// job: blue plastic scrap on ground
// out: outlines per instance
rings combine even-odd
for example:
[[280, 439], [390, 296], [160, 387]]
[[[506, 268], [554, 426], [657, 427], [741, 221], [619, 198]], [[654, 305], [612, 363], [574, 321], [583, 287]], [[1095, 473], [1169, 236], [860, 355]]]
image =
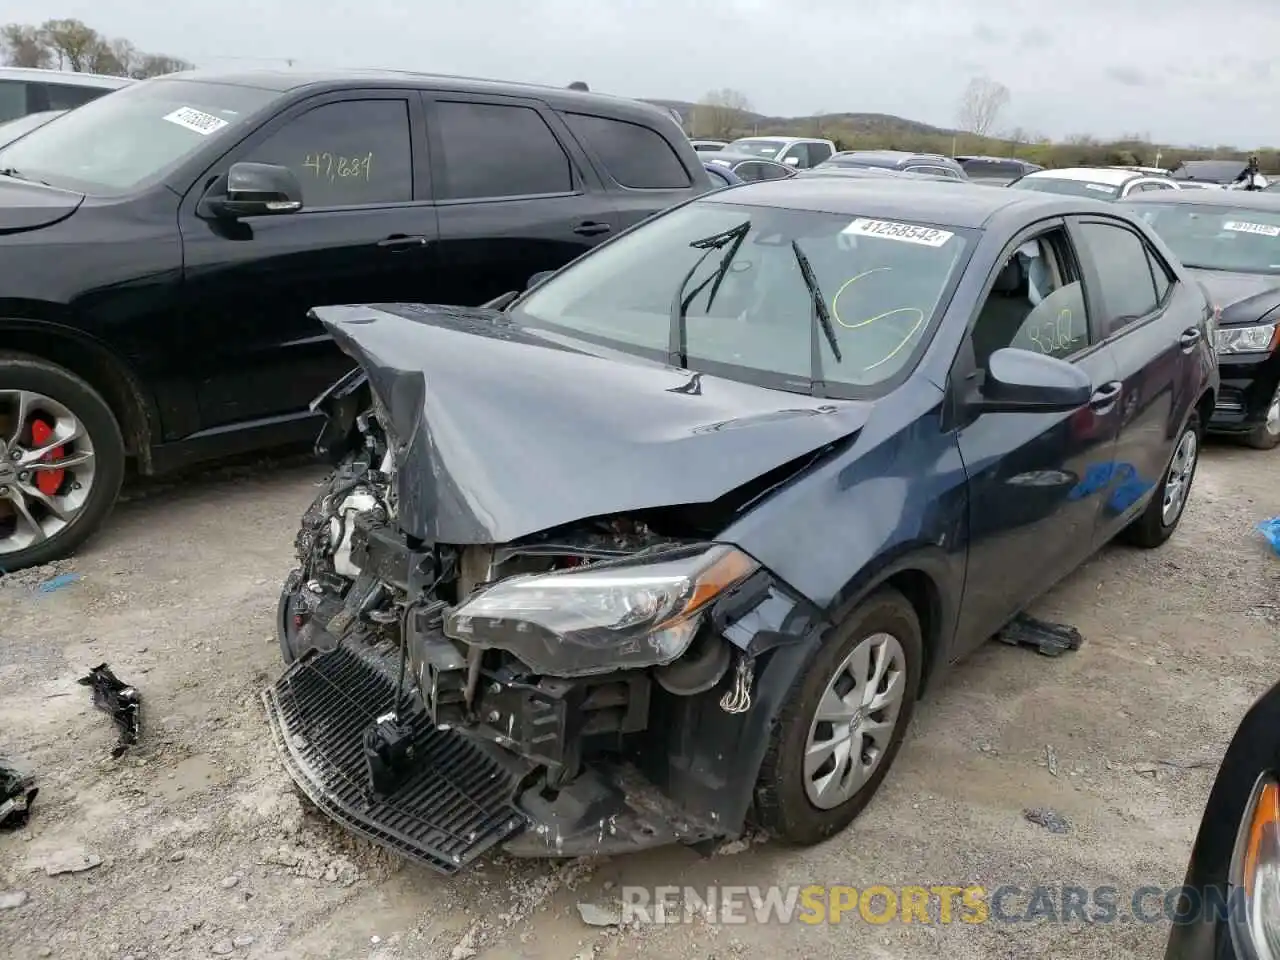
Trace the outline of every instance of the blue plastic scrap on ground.
[[80, 575], [75, 573], [68, 573], [56, 576], [40, 584], [37, 588], [38, 593], [50, 593], [69, 585], [81, 579]]
[[1280, 517], [1273, 517], [1259, 523], [1256, 528], [1268, 541], [1277, 555], [1280, 555]]

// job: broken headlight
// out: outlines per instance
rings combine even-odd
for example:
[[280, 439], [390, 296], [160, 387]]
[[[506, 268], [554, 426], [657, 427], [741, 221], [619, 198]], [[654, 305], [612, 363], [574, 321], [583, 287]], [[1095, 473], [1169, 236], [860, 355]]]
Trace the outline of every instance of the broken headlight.
[[491, 586], [463, 603], [447, 617], [444, 628], [449, 637], [475, 645], [504, 649], [538, 673], [560, 677], [577, 677], [670, 663], [686, 651], [710, 602], [757, 570], [759, 564], [735, 548], [719, 545], [643, 563], [609, 563], [582, 569], [510, 577]]

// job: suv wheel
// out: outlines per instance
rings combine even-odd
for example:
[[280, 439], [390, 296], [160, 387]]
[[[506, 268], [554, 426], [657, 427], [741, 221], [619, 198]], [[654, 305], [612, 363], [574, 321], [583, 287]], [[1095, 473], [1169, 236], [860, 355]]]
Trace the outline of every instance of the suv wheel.
[[803, 845], [818, 843], [845, 828], [866, 806], [887, 774], [901, 744], [913, 711], [922, 670], [923, 640], [919, 620], [910, 602], [897, 591], [886, 587], [873, 594], [830, 631], [805, 672], [798, 677], [778, 718], [757, 782], [753, 819], [780, 840]]
[[1269, 404], [1264, 420], [1245, 437], [1245, 442], [1252, 447], [1265, 450], [1272, 449], [1280, 444], [1280, 384], [1278, 384]]
[[125, 454], [121, 431], [107, 403], [87, 382], [63, 368], [26, 355], [0, 354], [0, 573], [62, 559], [88, 538], [103, 521], [114, 504], [123, 478]]

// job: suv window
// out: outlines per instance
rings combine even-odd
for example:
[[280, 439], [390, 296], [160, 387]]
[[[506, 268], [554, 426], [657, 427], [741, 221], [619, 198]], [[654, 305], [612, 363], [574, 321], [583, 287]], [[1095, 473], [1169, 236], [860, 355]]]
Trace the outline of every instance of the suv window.
[[1066, 235], [1059, 229], [1024, 243], [1007, 259], [997, 275], [972, 330], [971, 339], [976, 365], [985, 371], [992, 353], [1010, 347], [1036, 352], [1061, 359], [1068, 359], [1089, 344], [1089, 324], [1080, 280], [1069, 273]]
[[14, 80], [0, 80], [0, 122], [17, 118], [23, 116], [28, 112], [27, 99], [27, 84], [23, 82]]
[[438, 101], [437, 118], [444, 157], [444, 166], [437, 191], [440, 199], [456, 200], [566, 194], [574, 192], [574, 179], [569, 158], [555, 135], [537, 110], [526, 106], [455, 101]]
[[238, 160], [271, 163], [289, 167], [299, 179], [306, 209], [409, 201], [413, 199], [412, 153], [407, 102], [399, 99], [349, 100], [324, 104], [297, 116]]
[[111, 91], [103, 88], [86, 87], [69, 84], [61, 84], [48, 83], [39, 85], [45, 94], [46, 110], [68, 110], [80, 106]]
[[1137, 234], [1124, 227], [1096, 222], [1085, 222], [1080, 225], [1080, 234], [1098, 273], [1105, 313], [1102, 327], [1108, 336], [1155, 310], [1158, 302], [1147, 246]]
[[628, 122], [578, 113], [564, 113], [563, 117], [573, 134], [598, 157], [614, 180], [622, 186], [637, 189], [681, 189], [689, 187], [692, 182], [680, 158], [664, 137], [650, 128]]
[[824, 161], [830, 157], [833, 153], [832, 147], [829, 144], [814, 142], [809, 145], [809, 156], [812, 166]]
[[929, 165], [912, 165], [904, 168], [905, 172], [927, 174], [937, 176], [941, 176], [953, 179], [958, 179], [954, 171], [944, 167]]

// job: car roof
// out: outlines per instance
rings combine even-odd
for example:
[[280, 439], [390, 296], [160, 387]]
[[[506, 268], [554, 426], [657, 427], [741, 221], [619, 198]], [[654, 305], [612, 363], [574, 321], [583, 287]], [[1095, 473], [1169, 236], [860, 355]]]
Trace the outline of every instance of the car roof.
[[766, 157], [755, 154], [732, 151], [722, 150], [715, 153], [715, 161], [727, 160], [731, 162], [749, 161], [770, 163], [777, 166], [786, 166]]
[[928, 179], [953, 183], [958, 182], [956, 178], [937, 174], [911, 172], [892, 166], [828, 165], [824, 163], [811, 168], [797, 172], [797, 176], [820, 177], [867, 178]]
[[176, 80], [245, 86], [279, 93], [341, 91], [361, 84], [412, 89], [438, 87], [454, 92], [538, 98], [560, 109], [600, 109], [606, 105], [615, 113], [672, 119], [664, 109], [641, 101], [609, 94], [573, 90], [563, 87], [410, 71], [379, 69], [341, 69], [319, 70], [292, 68], [240, 70], [199, 69], [166, 75], [146, 82], [157, 83]]
[[739, 141], [761, 141], [772, 142], [781, 144], [785, 143], [787, 144], [799, 142], [824, 142], [819, 138], [784, 136], [748, 136], [736, 138]]
[[918, 222], [942, 224], [963, 229], [980, 229], [998, 214], [1021, 211], [1027, 220], [1085, 211], [1114, 212], [1114, 203], [1033, 191], [975, 188], [961, 181], [940, 182], [920, 177], [884, 178], [850, 178], [835, 176], [796, 177], [784, 180], [758, 181], [736, 189], [729, 195], [709, 194], [695, 202], [722, 202]]
[[1171, 190], [1154, 193], [1138, 193], [1126, 198], [1124, 202], [1160, 202], [1204, 206], [1217, 206], [1254, 209], [1280, 212], [1280, 194], [1270, 193], [1261, 190], [1255, 191], [1235, 190], [1194, 189], [1175, 191]]
[[1131, 180], [1151, 176], [1125, 169], [1086, 167], [1073, 167], [1048, 170], [1039, 170], [1026, 174], [1026, 179], [1060, 179], [1119, 186]]
[[96, 74], [35, 68], [0, 67], [0, 79], [15, 80], [104, 89], [115, 89], [134, 82], [132, 78]]

